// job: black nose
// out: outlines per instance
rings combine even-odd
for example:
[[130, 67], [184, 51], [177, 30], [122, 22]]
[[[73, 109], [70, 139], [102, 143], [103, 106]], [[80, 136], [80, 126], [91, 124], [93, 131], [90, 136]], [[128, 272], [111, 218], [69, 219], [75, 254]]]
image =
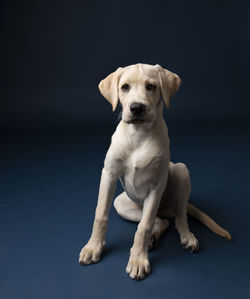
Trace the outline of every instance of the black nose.
[[132, 103], [130, 106], [130, 110], [133, 115], [141, 115], [145, 110], [146, 106], [144, 104], [135, 102], [136, 103]]

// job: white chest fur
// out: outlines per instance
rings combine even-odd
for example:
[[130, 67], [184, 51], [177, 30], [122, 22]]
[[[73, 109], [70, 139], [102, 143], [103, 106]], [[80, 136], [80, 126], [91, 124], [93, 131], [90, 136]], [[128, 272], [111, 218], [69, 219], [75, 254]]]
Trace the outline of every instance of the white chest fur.
[[126, 192], [131, 199], [140, 204], [143, 204], [143, 202], [151, 190], [155, 189], [160, 180], [164, 180], [167, 176], [169, 157], [170, 159], [169, 148], [169, 140], [167, 130], [165, 123], [159, 121], [157, 126], [156, 126], [150, 130], [136, 129], [130, 126], [129, 128], [122, 124], [119, 124], [116, 131], [113, 136], [111, 145], [106, 157], [105, 163], [105, 167], [109, 169], [115, 176], [118, 175]]
[[164, 167], [166, 167], [166, 172], [169, 158], [169, 151], [166, 147], [163, 151], [159, 145], [152, 142], [143, 142], [142, 145], [128, 154], [124, 162], [124, 169], [123, 174], [120, 178], [122, 182], [124, 188], [130, 198], [139, 204], [142, 204], [144, 200], [147, 196], [150, 191], [155, 188], [158, 183], [161, 176], [164, 172]]

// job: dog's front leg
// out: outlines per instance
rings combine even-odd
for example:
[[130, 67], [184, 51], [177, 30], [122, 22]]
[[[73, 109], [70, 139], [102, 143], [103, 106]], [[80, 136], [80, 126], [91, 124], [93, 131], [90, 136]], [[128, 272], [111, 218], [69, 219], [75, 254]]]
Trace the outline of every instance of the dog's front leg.
[[104, 167], [102, 171], [98, 200], [93, 227], [92, 234], [88, 242], [82, 249], [80, 253], [79, 260], [80, 264], [86, 265], [98, 262], [100, 260], [102, 251], [105, 244], [105, 238], [108, 225], [108, 216], [115, 190], [117, 181], [117, 177], [115, 176], [108, 170]]
[[151, 191], [148, 196], [144, 201], [142, 218], [138, 226], [134, 239], [134, 243], [130, 251], [130, 256], [128, 264], [126, 268], [126, 272], [130, 275], [131, 278], [138, 280], [143, 278], [150, 273], [151, 269], [148, 257], [148, 247], [156, 217], [160, 202], [163, 191], [163, 186], [159, 186], [158, 188]]

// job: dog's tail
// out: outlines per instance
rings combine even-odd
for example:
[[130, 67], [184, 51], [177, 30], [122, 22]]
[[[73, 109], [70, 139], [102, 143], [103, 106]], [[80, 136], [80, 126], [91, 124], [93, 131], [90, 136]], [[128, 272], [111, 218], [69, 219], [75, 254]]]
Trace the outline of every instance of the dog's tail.
[[216, 234], [221, 236], [227, 239], [227, 240], [231, 240], [232, 239], [230, 233], [217, 224], [215, 221], [202, 211], [200, 210], [192, 204], [190, 203], [188, 203], [187, 211], [188, 215], [189, 215], [197, 219], [210, 229], [210, 230]]

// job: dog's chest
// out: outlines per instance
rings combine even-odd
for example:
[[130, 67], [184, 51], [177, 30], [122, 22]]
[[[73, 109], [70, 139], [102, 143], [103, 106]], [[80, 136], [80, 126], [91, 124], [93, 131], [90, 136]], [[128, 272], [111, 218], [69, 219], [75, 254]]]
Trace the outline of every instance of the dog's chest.
[[162, 162], [164, 161], [164, 156], [157, 147], [147, 146], [137, 148], [129, 153], [124, 162], [124, 170], [123, 175], [121, 179], [123, 186], [130, 198], [138, 203], [144, 200], [147, 195], [156, 185], [160, 175], [162, 166]]

